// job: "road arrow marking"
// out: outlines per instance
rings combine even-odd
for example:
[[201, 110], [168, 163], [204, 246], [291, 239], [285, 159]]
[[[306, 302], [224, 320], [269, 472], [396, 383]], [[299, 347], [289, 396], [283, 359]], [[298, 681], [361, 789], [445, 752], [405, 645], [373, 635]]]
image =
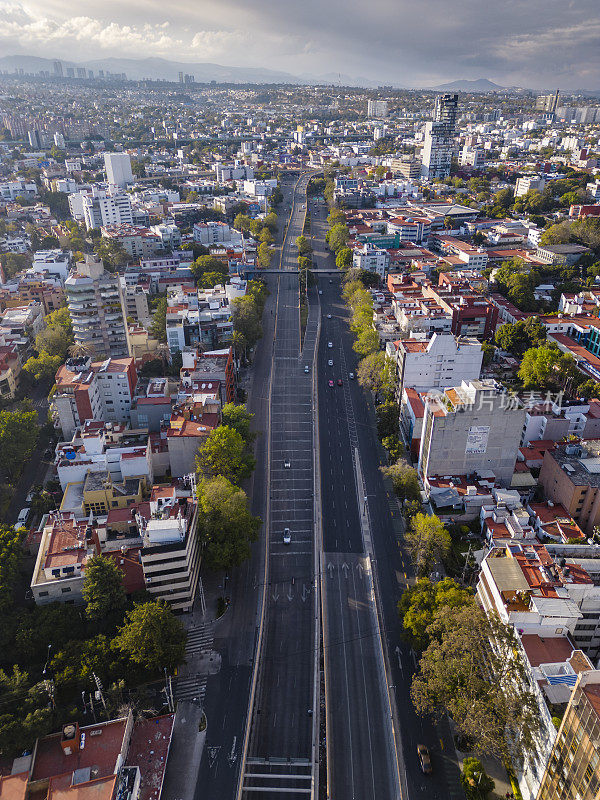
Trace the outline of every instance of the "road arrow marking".
[[401, 659], [400, 649], [399, 646], [396, 646], [395, 651], [398, 661], [399, 667], [403, 673], [403, 667]]
[[220, 746], [219, 746], [208, 747], [209, 765], [212, 767], [217, 757]]
[[293, 598], [293, 595], [291, 587], [290, 587], [287, 594], [287, 600], [291, 602]]
[[327, 568], [329, 572], [330, 577], [333, 577], [334, 566], [330, 561], [327, 566]]
[[274, 592], [272, 596], [273, 601], [276, 603], [280, 596], [278, 592]]
[[348, 578], [348, 574], [349, 568], [348, 564], [344, 562], [342, 565], [342, 570], [346, 579]]

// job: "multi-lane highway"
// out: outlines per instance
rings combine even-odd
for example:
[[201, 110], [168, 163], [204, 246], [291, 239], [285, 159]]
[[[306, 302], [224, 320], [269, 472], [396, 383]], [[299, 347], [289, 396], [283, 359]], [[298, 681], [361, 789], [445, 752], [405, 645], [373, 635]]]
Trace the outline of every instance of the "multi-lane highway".
[[[324, 554], [323, 594], [325, 599], [323, 620], [328, 702], [327, 707], [329, 797], [334, 798], [381, 798], [402, 796], [403, 800], [443, 800], [463, 797], [456, 766], [446, 754], [452, 752], [452, 742], [444, 725], [438, 729], [415, 714], [410, 697], [410, 685], [415, 668], [415, 656], [401, 639], [396, 604], [403, 589], [414, 576], [402, 540], [403, 526], [397, 503], [386, 489], [379, 467], [382, 463], [370, 400], [350, 373], [356, 374], [357, 362], [338, 275], [319, 276], [322, 325], [318, 357], [319, 430]], [[333, 259], [326, 251], [324, 241], [328, 208], [314, 201], [310, 203], [311, 227], [318, 269], [333, 268]], [[387, 658], [387, 683], [382, 668], [377, 626], [373, 621], [369, 553], [371, 553], [377, 580], [381, 627]], [[432, 754], [434, 775], [422, 775], [415, 750], [419, 743], [427, 744]], [[396, 737], [390, 732], [389, 690]]]
[[[281, 270], [272, 289], [275, 294], [274, 316], [275, 324], [269, 392], [269, 476], [266, 579], [264, 585], [264, 613], [247, 754], [241, 796], [260, 798], [305, 796], [313, 792], [317, 765], [314, 745], [318, 714], [318, 699], [315, 695], [315, 676], [318, 672], [318, 607], [315, 592], [313, 389], [313, 364], [316, 346], [318, 319], [314, 306], [308, 320], [304, 342], [301, 346], [299, 295], [295, 240], [302, 232], [306, 210], [307, 175], [300, 178], [294, 190], [290, 220], [282, 251]], [[283, 541], [287, 528], [290, 542]]]

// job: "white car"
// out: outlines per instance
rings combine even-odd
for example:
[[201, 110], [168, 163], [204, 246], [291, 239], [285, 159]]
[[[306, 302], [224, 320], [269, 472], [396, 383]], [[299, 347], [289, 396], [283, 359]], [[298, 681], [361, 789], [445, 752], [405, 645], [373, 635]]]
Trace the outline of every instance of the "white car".
[[309, 366], [307, 365], [305, 365], [304, 370], [304, 372], [308, 374], [310, 370], [309, 371]]
[[291, 542], [291, 533], [290, 529], [286, 527], [283, 532], [283, 543], [288, 546]]
[[354, 377], [355, 377], [353, 372], [350, 372], [349, 375], [349, 379], [354, 379]]
[[18, 513], [17, 521], [14, 526], [15, 530], [17, 530], [25, 526], [26, 523], [29, 516], [30, 511], [30, 507], [25, 507]]
[[331, 360], [328, 360], [328, 366], [332, 367], [333, 365], [333, 360], [329, 359]]
[[319, 290], [319, 295], [322, 295], [323, 294], [322, 290]]
[[291, 467], [291, 463], [289, 459], [286, 459], [284, 462], [284, 468], [288, 469]]
[[333, 344], [330, 340], [328, 343], [328, 348], [332, 348], [333, 346]]
[[327, 314], [327, 319], [331, 319], [332, 318], [331, 314]]

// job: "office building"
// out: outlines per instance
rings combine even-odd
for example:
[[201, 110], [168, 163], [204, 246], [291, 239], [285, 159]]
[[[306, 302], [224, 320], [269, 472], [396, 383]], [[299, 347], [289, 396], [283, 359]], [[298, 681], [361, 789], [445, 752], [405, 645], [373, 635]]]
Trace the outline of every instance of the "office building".
[[368, 103], [367, 113], [369, 118], [383, 119], [387, 118], [388, 112], [388, 105], [387, 101], [383, 100], [369, 100]]
[[461, 381], [460, 386], [445, 389], [443, 393], [432, 391], [426, 396], [422, 438], [419, 456], [418, 469], [423, 479], [432, 476], [486, 474], [492, 473], [500, 485], [509, 486], [514, 472], [525, 414], [516, 397], [508, 394], [504, 388], [492, 380]]
[[580, 674], [574, 688], [556, 738], [537, 798], [537, 800], [598, 800], [600, 796], [600, 670], [590, 670]]
[[178, 82], [181, 84], [185, 83], [184, 82], [184, 73], [181, 71], [179, 71], [178, 74]]
[[425, 138], [422, 160], [422, 176], [430, 180], [449, 176], [454, 148], [453, 139], [457, 114], [458, 94], [446, 94], [436, 97], [433, 120], [426, 123]]
[[86, 255], [83, 261], [77, 263], [75, 269], [65, 283], [65, 292], [70, 315], [72, 320], [75, 343], [88, 349], [91, 354], [98, 358], [120, 358], [128, 355], [124, 313], [121, 300], [118, 275], [105, 271], [102, 260], [94, 256]]
[[56, 59], [53, 63], [54, 76], [62, 78], [63, 76], [63, 66], [61, 61], [57, 60]]
[[536, 110], [554, 114], [557, 110], [559, 97], [559, 92], [558, 88], [554, 94], [545, 95], [541, 95], [536, 98]]
[[541, 192], [545, 188], [546, 182], [544, 177], [536, 175], [527, 175], [518, 178], [515, 187], [515, 197], [521, 197], [526, 195], [529, 191], [536, 190]]
[[124, 187], [129, 183], [133, 183], [133, 175], [131, 167], [131, 160], [128, 153], [105, 153], [104, 158], [107, 177], [107, 181], [110, 185]]

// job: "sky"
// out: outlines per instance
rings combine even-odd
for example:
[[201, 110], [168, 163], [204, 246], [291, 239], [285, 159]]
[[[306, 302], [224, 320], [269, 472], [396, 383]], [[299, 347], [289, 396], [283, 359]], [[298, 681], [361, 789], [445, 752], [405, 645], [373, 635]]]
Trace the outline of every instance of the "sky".
[[600, 90], [600, 0], [367, 0], [162, 0], [28, 0], [22, 3], [0, 0], [0, 55], [24, 54], [81, 61], [112, 56], [139, 58], [157, 56], [178, 61], [219, 63], [228, 66], [266, 67], [301, 75], [344, 75], [404, 87], [430, 86], [451, 80], [487, 78], [504, 86]]

